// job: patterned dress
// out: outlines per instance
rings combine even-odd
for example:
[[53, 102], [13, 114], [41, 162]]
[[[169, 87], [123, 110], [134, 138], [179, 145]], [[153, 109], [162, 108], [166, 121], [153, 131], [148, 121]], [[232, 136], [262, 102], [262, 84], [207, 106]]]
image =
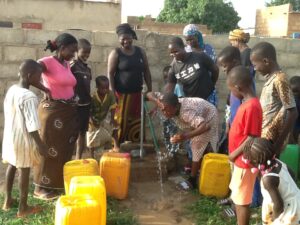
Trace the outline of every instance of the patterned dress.
[[261, 191], [263, 196], [262, 215], [262, 220], [264, 225], [293, 225], [300, 224], [300, 191], [290, 175], [285, 164], [280, 161], [278, 162], [282, 164], [282, 167], [279, 174], [275, 173], [269, 173], [264, 175], [262, 179], [267, 176], [274, 176], [279, 178], [280, 180], [278, 188], [280, 194], [283, 201], [284, 206], [284, 210], [276, 220], [272, 222], [271, 216], [273, 212], [273, 203], [268, 191], [264, 187], [263, 182], [261, 182]]

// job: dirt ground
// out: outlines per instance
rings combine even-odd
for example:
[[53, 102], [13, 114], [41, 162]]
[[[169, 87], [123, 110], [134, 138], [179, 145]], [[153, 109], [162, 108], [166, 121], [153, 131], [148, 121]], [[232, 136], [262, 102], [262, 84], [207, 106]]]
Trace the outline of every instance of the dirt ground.
[[191, 193], [181, 192], [176, 190], [174, 182], [170, 181], [163, 182], [163, 191], [162, 193], [160, 183], [149, 182], [143, 183], [131, 183], [129, 193], [129, 198], [121, 203], [133, 210], [134, 214], [137, 216], [138, 220], [141, 225], [172, 225], [176, 224], [185, 225], [192, 225], [193, 223], [189, 220], [183, 216], [184, 212], [184, 205], [191, 202], [196, 200], [197, 197], [193, 196]]
[[[183, 216], [184, 205], [193, 201], [198, 198], [190, 193], [182, 192], [176, 190], [174, 181], [166, 180], [163, 184], [163, 188], [161, 188], [161, 184], [157, 181], [145, 182], [131, 182], [129, 188], [129, 194], [127, 199], [119, 202], [129, 208], [133, 210], [134, 215], [136, 216], [138, 220], [140, 225], [172, 225], [176, 224], [185, 225], [192, 225], [193, 223]], [[3, 193], [4, 189], [4, 181], [5, 175], [6, 165], [0, 162], [0, 193]]]

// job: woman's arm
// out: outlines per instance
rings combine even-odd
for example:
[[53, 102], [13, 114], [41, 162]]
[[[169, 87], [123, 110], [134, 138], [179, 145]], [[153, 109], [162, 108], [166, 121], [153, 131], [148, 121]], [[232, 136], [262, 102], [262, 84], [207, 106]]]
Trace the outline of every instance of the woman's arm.
[[110, 85], [110, 89], [114, 94], [115, 92], [115, 87], [114, 78], [117, 68], [118, 59], [118, 55], [116, 49], [115, 49], [109, 54], [108, 61], [108, 76]]
[[211, 74], [211, 79], [214, 85], [216, 85], [217, 79], [218, 81], [219, 74], [219, 70], [218, 66], [214, 63], [212, 59], [204, 53], [203, 53], [202, 57], [204, 57], [204, 62], [206, 67]]
[[279, 177], [271, 176], [266, 176], [262, 178], [263, 184], [265, 188], [269, 193], [273, 203], [273, 211], [272, 216], [273, 220], [274, 220], [280, 216], [280, 215], [284, 210], [284, 205], [283, 200], [280, 193], [278, 189], [279, 183]]
[[[41, 81], [35, 84], [33, 84], [33, 86], [44, 92], [46, 96], [46, 98], [51, 99], [52, 99], [51, 93], [49, 89], [45, 87]], [[40, 64], [42, 68], [42, 72], [45, 72], [47, 70], [45, 64], [43, 62], [39, 61], [38, 63]]]
[[147, 92], [151, 92], [152, 90], [152, 82], [151, 73], [149, 67], [148, 60], [145, 52], [142, 48], [141, 50], [142, 54], [144, 63], [144, 68], [145, 66], [144, 72], [144, 76], [145, 82], [147, 86]]

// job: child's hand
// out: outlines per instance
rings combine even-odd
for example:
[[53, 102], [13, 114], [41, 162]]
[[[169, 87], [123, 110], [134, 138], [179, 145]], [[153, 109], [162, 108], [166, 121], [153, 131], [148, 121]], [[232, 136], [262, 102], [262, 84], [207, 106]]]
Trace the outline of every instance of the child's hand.
[[173, 135], [170, 139], [170, 141], [172, 144], [182, 142], [186, 140], [186, 135], [183, 133], [179, 134], [177, 134]]
[[38, 148], [38, 150], [40, 154], [41, 155], [46, 158], [50, 157], [49, 156], [48, 151], [49, 147], [44, 143], [43, 142], [41, 143], [37, 146]]

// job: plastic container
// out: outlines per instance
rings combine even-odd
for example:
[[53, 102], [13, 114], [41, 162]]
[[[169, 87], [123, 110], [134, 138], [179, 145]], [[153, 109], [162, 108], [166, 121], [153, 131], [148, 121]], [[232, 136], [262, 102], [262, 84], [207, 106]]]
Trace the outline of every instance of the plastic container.
[[58, 200], [56, 204], [55, 217], [55, 225], [81, 225], [85, 224], [94, 225], [104, 225], [101, 220], [101, 207], [98, 202], [89, 195], [69, 195], [65, 196], [61, 196]]
[[72, 177], [77, 176], [95, 176], [99, 175], [99, 173], [98, 164], [96, 160], [92, 159], [82, 159], [80, 160], [74, 160], [67, 162], [64, 166], [64, 180], [65, 192], [68, 193], [69, 193], [69, 187]]
[[294, 145], [290, 144], [286, 146], [285, 150], [281, 153], [279, 159], [283, 162], [294, 172], [296, 180], [299, 176], [299, 166], [300, 154], [299, 145]]
[[128, 189], [130, 173], [130, 168], [131, 162], [129, 153], [104, 153], [100, 160], [100, 176], [105, 180], [106, 191], [109, 196], [119, 199], [125, 199], [128, 194]]
[[106, 193], [104, 181], [100, 176], [76, 176], [71, 179], [69, 191], [68, 195], [90, 194], [94, 200], [98, 201], [98, 202], [101, 208], [101, 224], [106, 224]]
[[231, 171], [228, 156], [223, 154], [209, 153], [204, 156], [201, 167], [201, 174], [199, 180], [199, 192], [206, 196], [212, 196], [216, 197], [223, 198], [227, 196], [229, 192], [229, 186], [231, 175]]

